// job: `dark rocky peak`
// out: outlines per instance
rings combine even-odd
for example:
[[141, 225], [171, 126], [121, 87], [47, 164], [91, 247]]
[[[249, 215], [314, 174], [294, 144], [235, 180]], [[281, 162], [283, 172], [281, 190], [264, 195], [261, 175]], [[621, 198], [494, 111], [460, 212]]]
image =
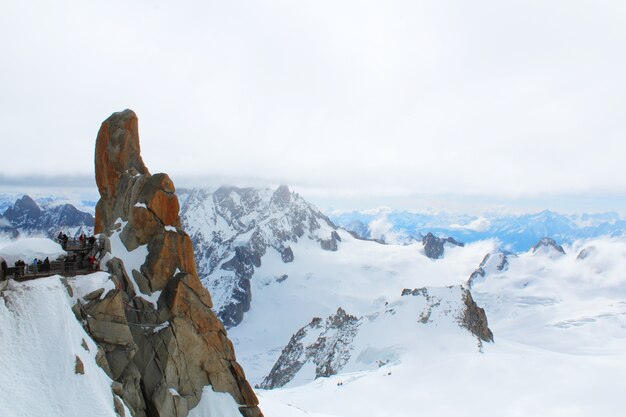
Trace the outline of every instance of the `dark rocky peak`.
[[96, 143], [96, 180], [101, 197], [96, 207], [96, 231], [106, 235], [107, 266], [116, 290], [79, 302], [75, 312], [99, 346], [98, 362], [118, 388], [116, 392], [130, 409], [133, 417], [184, 417], [201, 400], [203, 388], [210, 384], [215, 392], [228, 392], [239, 405], [239, 410], [244, 417], [261, 417], [257, 398], [246, 380], [243, 370], [236, 361], [233, 347], [222, 324], [212, 310], [211, 296], [198, 277], [191, 238], [182, 228], [179, 216], [179, 205], [173, 182], [166, 174], [151, 175], [143, 163], [139, 151], [138, 121], [134, 112], [128, 110], [111, 115], [101, 126]]
[[565, 254], [563, 247], [557, 243], [554, 239], [547, 237], [543, 237], [545, 238], [540, 239], [537, 244], [533, 247], [532, 252], [535, 253], [552, 250], [562, 254]]
[[[27, 213], [37, 214], [41, 212], [41, 208], [37, 204], [30, 196], [25, 195], [16, 201], [13, 207], [13, 211], [14, 210], [22, 212]], [[6, 211], [5, 215], [6, 217]]]
[[25, 195], [17, 200], [14, 205], [6, 210], [4, 214], [4, 218], [11, 222], [15, 227], [22, 228], [37, 228], [41, 227], [41, 218], [42, 210], [32, 198], [27, 195]]
[[465, 289], [463, 300], [464, 300], [465, 308], [460, 324], [481, 340], [489, 342], [493, 342], [494, 340], [492, 331], [489, 329], [487, 317], [483, 308], [479, 307], [473, 299], [470, 291]]
[[226, 222], [237, 230], [244, 232], [249, 230], [255, 226], [255, 222], [251, 222], [245, 218], [258, 211], [264, 204], [263, 200], [256, 189], [252, 188], [241, 188], [230, 186], [222, 186], [213, 193], [213, 197], [217, 213], [226, 220]]
[[288, 207], [291, 201], [291, 193], [287, 185], [280, 185], [274, 192], [270, 200], [270, 204], [280, 209], [284, 209], [284, 208]]
[[444, 252], [444, 247], [446, 243], [448, 243], [457, 246], [464, 246], [464, 244], [455, 240], [454, 238], [450, 237], [438, 237], [434, 236], [430, 231], [424, 238], [423, 236], [422, 243], [424, 247], [424, 251], [426, 256], [432, 259], [439, 259], [443, 256]]
[[354, 322], [358, 321], [358, 317], [348, 314], [343, 308], [339, 307], [335, 315], [331, 315], [327, 320], [328, 327], [333, 328], [340, 328], [346, 325], [346, 323]]
[[59, 206], [53, 207], [45, 211], [44, 215], [45, 221], [52, 228], [55, 224], [69, 227], [84, 226], [93, 228], [95, 221], [94, 217], [90, 214], [79, 210], [71, 204], [64, 204]]
[[[25, 195], [17, 200], [14, 205], [5, 211], [4, 219], [9, 222], [11, 228], [15, 229], [13, 233], [17, 232], [18, 229], [30, 234], [47, 234], [52, 237], [56, 237], [56, 234], [60, 231], [67, 231], [70, 235], [73, 228], [75, 233], [82, 232], [90, 234], [94, 224], [94, 219], [92, 215], [81, 211], [69, 204], [60, 205], [47, 208], [40, 208], [36, 202], [27, 195]], [[4, 224], [4, 228], [7, 229], [9, 225]]]

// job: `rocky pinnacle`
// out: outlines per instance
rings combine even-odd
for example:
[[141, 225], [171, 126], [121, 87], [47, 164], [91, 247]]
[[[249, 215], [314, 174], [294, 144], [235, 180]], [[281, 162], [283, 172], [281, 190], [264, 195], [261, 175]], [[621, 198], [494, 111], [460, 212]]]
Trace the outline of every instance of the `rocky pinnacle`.
[[204, 387], [211, 384], [213, 391], [229, 393], [240, 406], [241, 414], [246, 417], [262, 417], [256, 397], [235, 357], [234, 349], [221, 322], [213, 312], [210, 294], [201, 284], [197, 273], [192, 242], [181, 226], [178, 201], [173, 183], [167, 174], [150, 174], [140, 155], [137, 117], [133, 111], [125, 110], [114, 114], [103, 122], [97, 137], [95, 159], [96, 179], [101, 198], [96, 207], [96, 231], [108, 236], [106, 247], [109, 252], [107, 267], [117, 288], [103, 297], [99, 294], [86, 297], [76, 305], [75, 311], [99, 346], [98, 363], [115, 382], [112, 388], [116, 396], [116, 407], [119, 415], [124, 416], [124, 410], [117, 397], [122, 399], [134, 417], [184, 417], [200, 401]]

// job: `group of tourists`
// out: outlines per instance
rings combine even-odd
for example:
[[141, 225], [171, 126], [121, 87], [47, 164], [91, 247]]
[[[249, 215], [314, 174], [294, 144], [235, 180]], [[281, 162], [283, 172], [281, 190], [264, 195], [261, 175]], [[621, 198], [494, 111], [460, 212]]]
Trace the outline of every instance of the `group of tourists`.
[[68, 243], [69, 238], [66, 233], [60, 232], [58, 233], [57, 239], [61, 244], [62, 248], [65, 250], [67, 246], [67, 241]]
[[98, 271], [98, 262], [96, 256], [91, 256], [87, 257], [84, 253], [78, 256], [75, 254], [70, 257], [69, 256], [61, 259], [61, 265], [63, 271], [67, 272], [86, 269], [89, 271]]
[[15, 268], [14, 269], [14, 276], [17, 277], [22, 276], [25, 274], [26, 264], [23, 260], [17, 260], [14, 264]]
[[46, 273], [50, 271], [50, 261], [48, 257], [46, 257], [43, 261], [40, 259], [35, 258], [32, 264], [32, 268], [35, 274], [40, 273]]
[[15, 262], [13, 268], [4, 258], [0, 257], [0, 281], [4, 281], [11, 276], [15, 278], [26, 278], [31, 277], [46, 276], [57, 273], [64, 275], [74, 275], [86, 271], [91, 272], [99, 270], [99, 262], [96, 255], [102, 252], [102, 247], [95, 248], [97, 240], [95, 236], [87, 236], [83, 233], [78, 238], [70, 239], [64, 232], [59, 232], [57, 239], [67, 253], [65, 256], [62, 256], [51, 262], [49, 258], [41, 259], [35, 258], [30, 264], [20, 259]]
[[[84, 248], [88, 246], [92, 246], [95, 244], [96, 240], [95, 236], [87, 237], [83, 232], [78, 238], [71, 242], [81, 248]], [[68, 250], [68, 243], [70, 239], [67, 234], [63, 233], [64, 232], [60, 232], [57, 236], [57, 240], [61, 245], [64, 250]]]
[[18, 260], [14, 263], [13, 274], [16, 277], [25, 276], [29, 271], [35, 274], [42, 273], [46, 273], [50, 272], [51, 268], [50, 259], [47, 257], [43, 260], [36, 258], [33, 261], [30, 265], [26, 265], [28, 264], [22, 260]]

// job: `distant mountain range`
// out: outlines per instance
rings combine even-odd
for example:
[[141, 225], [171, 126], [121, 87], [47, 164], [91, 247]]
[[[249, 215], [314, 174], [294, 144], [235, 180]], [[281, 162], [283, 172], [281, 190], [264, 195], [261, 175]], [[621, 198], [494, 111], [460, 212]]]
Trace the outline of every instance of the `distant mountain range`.
[[616, 213], [566, 215], [546, 210], [538, 213], [517, 215], [511, 214], [486, 214], [480, 217], [461, 214], [441, 213], [434, 214], [381, 210], [373, 211], [350, 212], [330, 216], [331, 220], [338, 225], [352, 231], [365, 238], [379, 239], [389, 243], [408, 243], [421, 240], [429, 233], [439, 236], [451, 237], [459, 241], [467, 243], [488, 239], [498, 239], [503, 249], [518, 252], [529, 251], [542, 237], [550, 237], [561, 243], [570, 244], [577, 240], [606, 236], [621, 236], [626, 234], [626, 220]]
[[[450, 237], [460, 242], [468, 243], [488, 239], [497, 239], [502, 249], [514, 252], [523, 252], [529, 250], [543, 237], [550, 237], [562, 244], [571, 244], [576, 240], [594, 238], [602, 236], [618, 237], [626, 234], [626, 219], [615, 212], [599, 213], [563, 214], [547, 210], [536, 213], [515, 214], [485, 213], [480, 216], [449, 212], [428, 213], [379, 209], [347, 212], [327, 215], [314, 208], [319, 217], [326, 219], [334, 225], [353, 232], [360, 238], [377, 240], [387, 243], [407, 244], [421, 241], [430, 233], [438, 237]], [[46, 233], [57, 226], [68, 227], [69, 232], [74, 233], [81, 227], [92, 227], [95, 201], [86, 201], [59, 194], [28, 196], [16, 193], [0, 193], [0, 228], [5, 231], [21, 228], [28, 233]], [[181, 201], [181, 214], [185, 219], [185, 203], [190, 196], [197, 200], [199, 192], [206, 194], [210, 191], [180, 188], [177, 193]], [[28, 201], [22, 201], [15, 210], [16, 202], [26, 196]], [[221, 193], [233, 187], [221, 187]], [[41, 213], [32, 207], [34, 202]], [[3, 215], [8, 210], [10, 219]]]
[[16, 237], [21, 234], [32, 235], [46, 235], [54, 237], [61, 231], [71, 236], [76, 236], [82, 233], [89, 235], [93, 234], [94, 222], [94, 216], [87, 212], [81, 211], [70, 203], [50, 204], [59, 201], [54, 198], [44, 199], [48, 204], [39, 204], [28, 195], [23, 195], [12, 204], [7, 204], [8, 198], [4, 195], [0, 199], [3, 203], [1, 207], [5, 207], [0, 213], [0, 231], [12, 237]]

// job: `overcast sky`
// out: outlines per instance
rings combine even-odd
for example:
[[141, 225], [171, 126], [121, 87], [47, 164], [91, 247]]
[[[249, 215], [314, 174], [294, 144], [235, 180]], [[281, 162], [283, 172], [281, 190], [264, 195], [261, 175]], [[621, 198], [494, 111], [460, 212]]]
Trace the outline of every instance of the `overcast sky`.
[[113, 112], [131, 107], [138, 114], [143, 157], [151, 172], [169, 172], [177, 185], [272, 185], [281, 183], [333, 205], [333, 199], [379, 205], [419, 195], [459, 196], [465, 201], [484, 199], [566, 201], [624, 202], [626, 193], [626, 4], [622, 1], [502, 1], [356, 1], [105, 1], [0, 1], [0, 188], [24, 178], [86, 178], [92, 182], [94, 141], [101, 122]]

